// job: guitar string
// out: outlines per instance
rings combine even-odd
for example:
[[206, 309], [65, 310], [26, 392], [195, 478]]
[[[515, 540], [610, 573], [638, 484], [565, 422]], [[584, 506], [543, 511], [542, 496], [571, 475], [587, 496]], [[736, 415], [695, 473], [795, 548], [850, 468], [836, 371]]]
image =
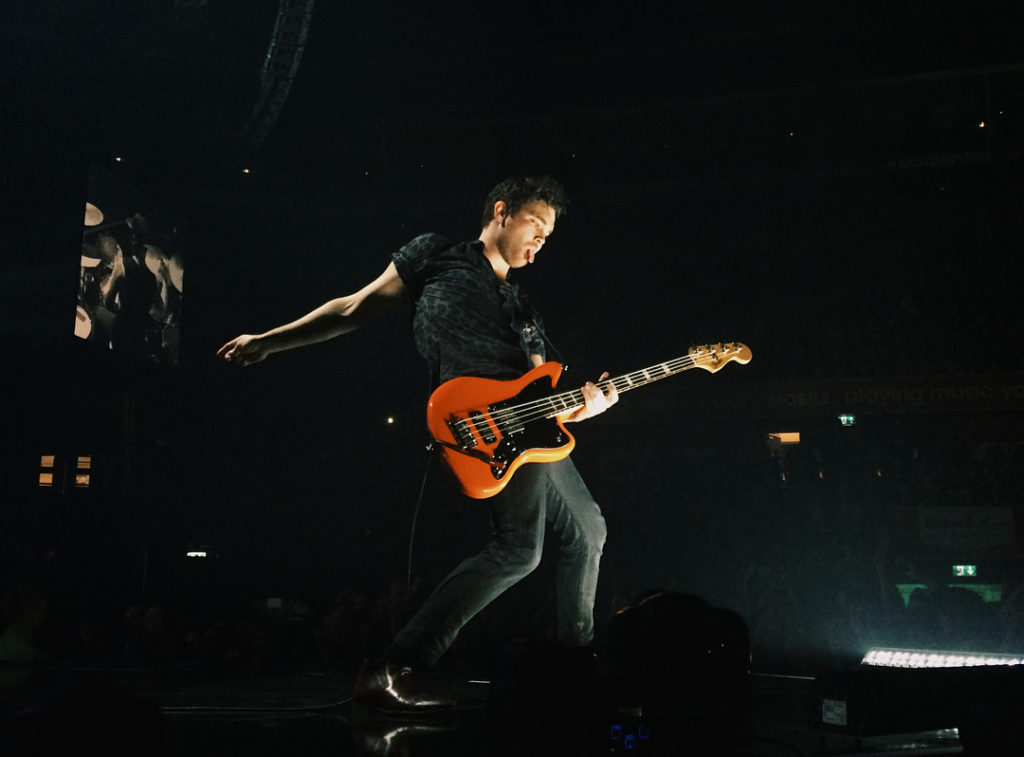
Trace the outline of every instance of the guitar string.
[[[581, 389], [577, 389], [505, 408], [491, 414], [491, 418], [497, 423], [512, 419], [525, 422], [560, 414], [574, 409], [585, 403]], [[648, 384], [695, 366], [694, 358], [686, 357], [676, 359], [647, 369], [597, 383], [599, 387], [603, 388], [614, 384], [619, 391], [625, 391]], [[465, 419], [461, 423], [479, 428], [482, 419]], [[666, 372], [651, 376], [648, 371], [665, 368]]]
[[[582, 390], [578, 389], [505, 408], [491, 414], [491, 418], [497, 426], [506, 421], [514, 420], [520, 423], [526, 423], [546, 417], [551, 417], [575, 409], [584, 404]], [[683, 356], [649, 368], [602, 382], [598, 382], [598, 387], [603, 388], [614, 384], [619, 392], [642, 386], [667, 377], [686, 369], [696, 367], [698, 358], [691, 356]], [[484, 417], [460, 419], [455, 425], [465, 428], [470, 426], [479, 432], [488, 425]], [[653, 376], [648, 373], [654, 369], [666, 371]], [[565, 405], [564, 398], [568, 398], [571, 404]], [[557, 407], [557, 403], [563, 403], [564, 407]]]
[[[510, 419], [522, 424], [547, 417], [552, 417], [577, 408], [585, 403], [581, 390], [573, 390], [503, 409], [490, 415], [493, 422], [499, 426]], [[604, 387], [613, 383], [620, 392], [639, 387], [697, 366], [698, 362], [707, 358], [724, 357], [728, 354], [710, 353], [706, 355], [687, 355], [603, 382], [599, 382], [599, 386]], [[464, 430], [470, 426], [482, 436], [486, 435], [480, 429], [487, 429], [487, 419], [481, 416], [475, 418], [461, 419], [452, 425]], [[656, 369], [666, 371], [652, 377], [649, 372]], [[540, 410], [527, 415], [527, 408], [532, 409], [536, 407]], [[572, 404], [566, 406], [564, 398], [569, 398]], [[556, 400], [564, 405], [556, 408]]]

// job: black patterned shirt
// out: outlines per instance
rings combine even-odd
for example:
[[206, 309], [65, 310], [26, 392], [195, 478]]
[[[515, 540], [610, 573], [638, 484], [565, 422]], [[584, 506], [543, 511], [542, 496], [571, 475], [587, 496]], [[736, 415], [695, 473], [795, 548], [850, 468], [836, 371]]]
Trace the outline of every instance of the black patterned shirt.
[[499, 281], [484, 253], [483, 241], [477, 240], [453, 244], [439, 234], [430, 233], [416, 237], [392, 255], [398, 273], [415, 304], [413, 329], [416, 346], [429, 364], [435, 383], [441, 383], [455, 377], [468, 376], [503, 379], [517, 378], [532, 367], [529, 356], [533, 354], [545, 355], [541, 320], [517, 285]]

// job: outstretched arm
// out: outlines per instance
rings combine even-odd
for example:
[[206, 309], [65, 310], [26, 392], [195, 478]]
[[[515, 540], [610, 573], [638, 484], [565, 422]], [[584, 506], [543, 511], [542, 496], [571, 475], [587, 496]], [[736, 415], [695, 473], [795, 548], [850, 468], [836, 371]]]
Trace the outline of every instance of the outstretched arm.
[[358, 329], [392, 309], [406, 297], [406, 291], [393, 261], [378, 278], [353, 294], [331, 300], [293, 322], [277, 327], [259, 335], [243, 334], [228, 342], [218, 350], [217, 355], [225, 361], [244, 366], [259, 362], [274, 353], [324, 341]]

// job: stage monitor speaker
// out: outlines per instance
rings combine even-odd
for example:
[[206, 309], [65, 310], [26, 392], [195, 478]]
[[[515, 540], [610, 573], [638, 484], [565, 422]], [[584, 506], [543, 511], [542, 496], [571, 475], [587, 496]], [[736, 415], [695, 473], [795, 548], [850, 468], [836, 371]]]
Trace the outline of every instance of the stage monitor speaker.
[[734, 611], [714, 607], [704, 600], [688, 594], [662, 590], [652, 590], [641, 595], [635, 602], [612, 617], [607, 631], [607, 667], [611, 697], [622, 707], [641, 712], [652, 733], [662, 731], [661, 742], [665, 741], [663, 728], [670, 722], [684, 743], [695, 744], [704, 739], [729, 738], [737, 746], [749, 743], [752, 735], [752, 719], [749, 634], [745, 622]]

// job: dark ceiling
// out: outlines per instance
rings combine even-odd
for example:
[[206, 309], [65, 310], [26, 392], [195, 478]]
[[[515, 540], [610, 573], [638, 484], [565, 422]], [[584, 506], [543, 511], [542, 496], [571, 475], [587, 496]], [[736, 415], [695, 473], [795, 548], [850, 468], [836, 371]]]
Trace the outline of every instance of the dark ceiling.
[[[530, 119], [571, 119], [587, 113], [629, 115], [642, 139], [661, 108], [679, 108], [725, 97], [761, 97], [802, 87], [824, 88], [885, 77], [901, 77], [1018, 62], [1019, 38], [1012, 20], [1016, 5], [1008, 0], [981, 3], [761, 2], [620, 3], [603, 1], [489, 6], [457, 0], [441, 3], [315, 3], [301, 66], [271, 138], [254, 155], [238, 137], [259, 96], [259, 74], [278, 12], [278, 0], [151, 0], [145, 2], [113, 1], [78, 3], [18, 2], [5, 15], [0, 41], [10, 57], [5, 76], [21, 127], [52, 119], [75, 127], [96, 154], [127, 153], [169, 182], [211, 169], [210, 182], [222, 168], [247, 162], [272, 166], [283, 173], [342, 174], [325, 183], [336, 186], [356, 165], [378, 166], [389, 159], [435, 161], [460, 157], [437, 154], [450, 146], [432, 141], [430, 124], [473, 125], [476, 139], [463, 149], [516, 138], [510, 133]], [[584, 128], [575, 135], [585, 143], [596, 135]], [[748, 140], [764, 133], [747, 121]], [[737, 123], [720, 125], [735, 134]]]

